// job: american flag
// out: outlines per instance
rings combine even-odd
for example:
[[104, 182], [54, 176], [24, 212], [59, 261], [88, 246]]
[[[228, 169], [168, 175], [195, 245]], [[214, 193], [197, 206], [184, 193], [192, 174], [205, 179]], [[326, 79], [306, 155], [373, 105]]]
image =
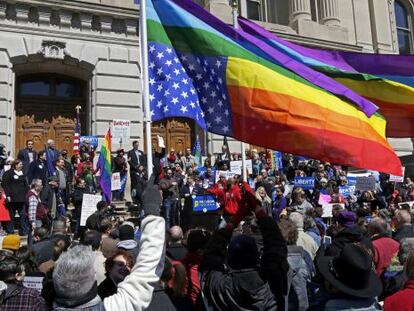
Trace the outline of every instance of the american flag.
[[80, 149], [79, 151], [80, 145], [80, 133], [81, 129], [80, 122], [79, 109], [76, 109], [77, 111], [76, 123], [75, 126], [73, 140], [73, 155], [79, 155], [80, 153]]
[[159, 43], [151, 42], [148, 49], [149, 69], [149, 80], [151, 119], [155, 121], [170, 117], [187, 117], [193, 119], [204, 129], [218, 134], [231, 136], [232, 128], [230, 107], [224, 79], [227, 61], [225, 57], [203, 56], [177, 53], [173, 48]]

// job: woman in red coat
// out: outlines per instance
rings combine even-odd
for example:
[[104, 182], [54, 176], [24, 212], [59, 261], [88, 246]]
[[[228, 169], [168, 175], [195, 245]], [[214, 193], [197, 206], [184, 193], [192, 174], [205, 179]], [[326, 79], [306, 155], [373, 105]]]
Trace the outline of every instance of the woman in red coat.
[[408, 280], [405, 285], [403, 289], [392, 295], [386, 298], [384, 302], [384, 311], [410, 311], [414, 310], [414, 252], [411, 252], [405, 264], [405, 270]]

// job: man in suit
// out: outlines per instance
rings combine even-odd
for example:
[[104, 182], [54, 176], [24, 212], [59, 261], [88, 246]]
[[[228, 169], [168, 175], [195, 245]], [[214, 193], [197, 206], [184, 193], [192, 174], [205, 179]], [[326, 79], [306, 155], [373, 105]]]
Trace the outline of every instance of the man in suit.
[[184, 199], [184, 205], [181, 212], [181, 226], [185, 232], [190, 229], [191, 223], [193, 203], [192, 202], [192, 195], [196, 195], [203, 194], [204, 190], [195, 182], [194, 176], [190, 175], [187, 178], [186, 184], [181, 188], [180, 193], [181, 198]]
[[27, 140], [26, 143], [26, 148], [23, 149], [19, 151], [17, 158], [22, 161], [23, 165], [23, 171], [25, 175], [27, 175], [29, 168], [29, 167], [32, 162], [37, 160], [37, 154], [35, 150], [33, 148], [34, 144], [33, 140]]
[[132, 143], [133, 148], [129, 151], [128, 151], [127, 155], [128, 163], [130, 167], [130, 175], [131, 183], [132, 197], [136, 197], [134, 191], [136, 187], [138, 181], [136, 175], [139, 171], [139, 166], [142, 165], [146, 168], [147, 162], [146, 157], [143, 151], [139, 149], [139, 141], [135, 139]]
[[44, 186], [47, 182], [47, 175], [48, 175], [46, 159], [46, 152], [42, 150], [38, 153], [37, 160], [32, 162], [29, 166], [28, 172], [27, 175], [29, 184], [31, 184], [32, 180], [35, 179], [41, 179]]

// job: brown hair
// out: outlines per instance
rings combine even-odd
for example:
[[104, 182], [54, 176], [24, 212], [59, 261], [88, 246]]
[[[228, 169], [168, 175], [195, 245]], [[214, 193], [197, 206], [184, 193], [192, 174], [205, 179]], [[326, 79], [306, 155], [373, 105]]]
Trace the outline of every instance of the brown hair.
[[115, 259], [115, 258], [119, 256], [123, 256], [129, 268], [132, 269], [134, 265], [134, 261], [131, 254], [126, 251], [122, 250], [119, 250], [115, 253], [105, 261], [105, 270], [108, 274], [114, 265]]
[[296, 225], [290, 220], [286, 219], [282, 219], [278, 224], [282, 235], [288, 245], [295, 245], [297, 241], [298, 237], [298, 230]]

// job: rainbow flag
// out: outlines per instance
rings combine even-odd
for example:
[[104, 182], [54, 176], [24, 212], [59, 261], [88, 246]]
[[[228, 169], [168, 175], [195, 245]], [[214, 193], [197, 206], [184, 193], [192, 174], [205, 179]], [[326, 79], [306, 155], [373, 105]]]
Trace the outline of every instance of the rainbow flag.
[[102, 190], [103, 197], [105, 201], [110, 202], [112, 201], [111, 181], [112, 173], [112, 168], [111, 145], [111, 132], [109, 128], [102, 144], [97, 166], [100, 172], [100, 178], [99, 183]]
[[299, 63], [293, 61], [277, 62], [260, 45], [260, 41], [229, 26], [189, 0], [152, 0], [147, 3], [148, 50], [150, 85], [150, 103], [152, 119], [157, 120], [173, 116], [190, 117], [208, 131], [225, 136], [229, 136], [248, 143], [284, 152], [303, 155], [325, 161], [401, 175], [401, 163], [385, 139], [385, 120], [375, 112], [376, 108], [369, 111], [359, 105], [355, 106], [305, 79], [300, 71], [288, 65]]
[[337, 81], [374, 103], [380, 108], [380, 113], [387, 119], [387, 126], [386, 133], [387, 137], [401, 138], [414, 136], [414, 56], [404, 55], [385, 55], [314, 49], [300, 46], [284, 40], [271, 33], [260, 26], [249, 20], [239, 17], [239, 24], [243, 31], [268, 45], [277, 53], [283, 53], [308, 66], [333, 78]]

